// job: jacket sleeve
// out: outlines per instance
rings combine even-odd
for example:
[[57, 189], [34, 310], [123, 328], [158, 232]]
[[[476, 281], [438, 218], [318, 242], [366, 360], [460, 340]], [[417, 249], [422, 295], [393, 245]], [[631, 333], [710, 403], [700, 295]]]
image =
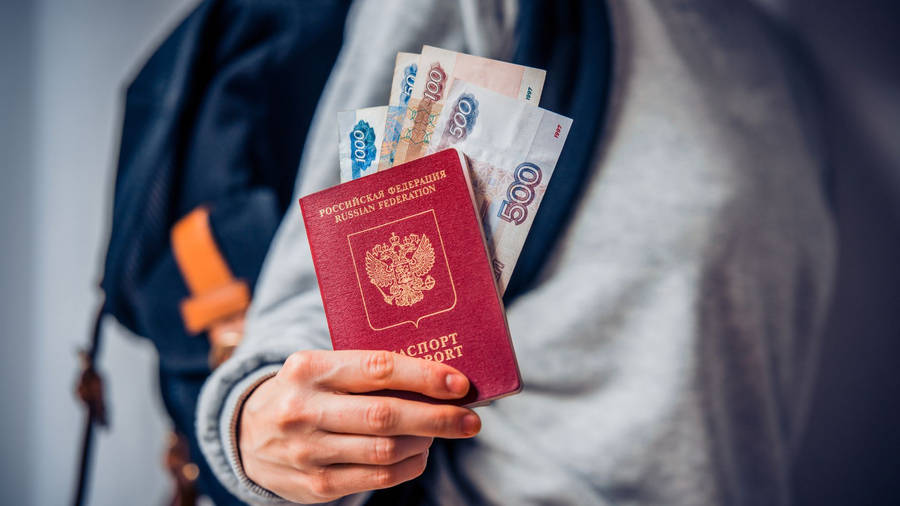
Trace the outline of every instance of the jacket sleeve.
[[238, 454], [235, 424], [243, 401], [256, 385], [275, 374], [290, 354], [302, 349], [330, 349], [330, 340], [315, 275], [312, 270], [303, 228], [298, 217], [288, 212], [273, 246], [274, 250], [268, 267], [283, 274], [266, 279], [263, 291], [259, 292], [248, 316], [244, 339], [232, 358], [221, 365], [206, 382], [198, 405], [197, 428], [198, 439], [208, 462], [222, 484], [238, 497], [253, 504], [288, 504], [282, 499], [251, 481], [243, 471]]

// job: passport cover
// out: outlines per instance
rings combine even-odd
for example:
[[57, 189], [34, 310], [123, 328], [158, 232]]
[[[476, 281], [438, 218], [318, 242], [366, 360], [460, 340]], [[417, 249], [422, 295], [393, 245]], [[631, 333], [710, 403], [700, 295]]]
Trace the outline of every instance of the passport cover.
[[[449, 149], [300, 198], [299, 200], [334, 349], [383, 349], [414, 357], [440, 361], [457, 368], [468, 377], [472, 386], [466, 397], [453, 403], [466, 405], [479, 404], [520, 391], [521, 381], [501, 299], [496, 287], [480, 221], [477, 216], [465, 157], [455, 149]], [[392, 392], [401, 397], [429, 400], [423, 396]]]

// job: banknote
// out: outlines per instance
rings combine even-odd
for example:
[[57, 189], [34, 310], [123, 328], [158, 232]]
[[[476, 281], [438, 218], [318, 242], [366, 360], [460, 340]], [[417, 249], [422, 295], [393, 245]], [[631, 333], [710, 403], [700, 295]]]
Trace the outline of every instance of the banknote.
[[378, 170], [385, 170], [393, 166], [396, 148], [407, 107], [417, 72], [419, 54], [399, 52], [396, 57], [390, 94], [384, 128], [384, 138], [381, 149]]
[[433, 135], [426, 154], [452, 147], [462, 149], [469, 161], [475, 198], [485, 231], [486, 240], [493, 259], [493, 268], [502, 294], [505, 290], [554, 170], [572, 123], [571, 119], [457, 78], [446, 95], [444, 107], [434, 124]]
[[383, 142], [385, 121], [388, 106], [378, 106], [338, 113], [339, 143], [339, 154], [341, 182], [345, 182], [377, 172], [381, 147]]
[[509, 97], [535, 106], [539, 103], [546, 72], [542, 70], [455, 52], [425, 45], [418, 59], [418, 70], [407, 108], [394, 157], [395, 164], [413, 160], [425, 154], [437, 121], [445, 101], [445, 94], [452, 86], [456, 78], [488, 89], [502, 96]]
[[406, 107], [410, 98], [415, 79], [417, 73], [419, 54], [414, 53], [398, 52], [396, 57], [388, 105]]

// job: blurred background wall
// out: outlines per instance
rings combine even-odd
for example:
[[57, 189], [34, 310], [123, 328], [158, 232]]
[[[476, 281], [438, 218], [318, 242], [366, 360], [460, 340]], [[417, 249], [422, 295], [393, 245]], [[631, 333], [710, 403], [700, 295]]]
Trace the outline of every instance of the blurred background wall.
[[783, 9], [784, 19], [817, 69], [828, 164], [833, 171], [833, 209], [839, 232], [839, 255], [835, 294], [822, 346], [817, 385], [805, 439], [798, 449], [794, 481], [799, 505], [900, 505], [900, 323], [900, 50], [900, 3], [895, 0], [767, 0]]
[[[107, 232], [124, 86], [156, 44], [197, 0], [120, 1], [116, 0], [4, 0], [0, 2], [0, 224], [0, 329], [3, 346], [0, 356], [0, 455], [0, 503], [15, 505], [67, 504], [72, 491], [83, 414], [72, 393], [78, 370], [75, 351], [87, 342], [91, 316], [100, 300], [96, 286]], [[900, 406], [900, 375], [897, 368], [900, 345], [900, 144], [896, 140], [900, 125], [900, 35], [897, 3], [890, 0], [755, 0], [765, 11], [793, 31], [820, 73], [825, 138], [835, 178], [833, 204], [840, 231], [840, 262], [835, 300], [822, 351], [822, 364], [807, 437], [799, 449], [795, 477], [797, 504], [900, 504]], [[158, 398], [153, 349], [108, 321], [100, 363], [105, 375], [113, 430], [98, 435], [89, 499], [94, 505], [163, 504], [169, 491], [161, 463], [168, 426]]]
[[[68, 505], [72, 492], [83, 413], [72, 392], [78, 372], [76, 350], [87, 342], [92, 315], [100, 301], [96, 287], [109, 224], [112, 185], [122, 113], [123, 87], [157, 43], [195, 2], [191, 0], [122, 1], [116, 0], [4, 0], [0, 2], [0, 204], [2, 259], [0, 263], [0, 328], [3, 345], [0, 361], [0, 388], [2, 392], [0, 503], [11, 505]], [[150, 344], [127, 335], [110, 321], [99, 361], [107, 379], [107, 395], [113, 431], [98, 433], [90, 500], [95, 505], [164, 504], [170, 486], [161, 465], [167, 427], [154, 380], [156, 361]]]

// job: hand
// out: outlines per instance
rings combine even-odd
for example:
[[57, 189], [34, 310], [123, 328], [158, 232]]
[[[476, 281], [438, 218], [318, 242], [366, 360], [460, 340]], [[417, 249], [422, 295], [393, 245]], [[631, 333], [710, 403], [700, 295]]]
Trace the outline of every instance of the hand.
[[416, 392], [438, 399], [456, 399], [464, 396], [469, 388], [469, 381], [454, 368], [443, 364], [383, 351], [302, 351], [290, 356], [277, 375], [261, 384], [243, 404], [238, 431], [238, 445], [244, 471], [251, 480], [288, 500], [304, 503], [329, 501], [352, 493], [390, 487], [418, 476], [424, 471], [429, 448], [434, 438], [471, 438], [480, 431], [481, 421], [474, 412], [466, 408], [385, 397], [348, 394], [388, 389]]

